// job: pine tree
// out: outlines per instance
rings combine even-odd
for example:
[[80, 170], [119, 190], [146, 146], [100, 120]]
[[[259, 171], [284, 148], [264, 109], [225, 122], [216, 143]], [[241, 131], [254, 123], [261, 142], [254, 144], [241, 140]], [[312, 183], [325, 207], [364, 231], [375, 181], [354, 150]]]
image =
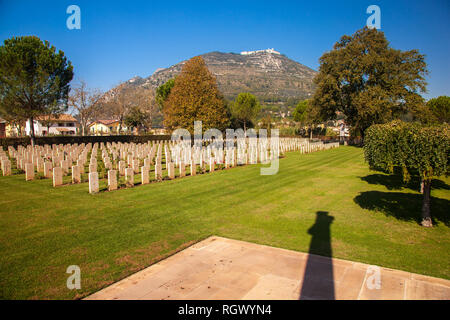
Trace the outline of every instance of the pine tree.
[[0, 47], [0, 113], [18, 121], [29, 119], [31, 131], [30, 135], [32, 146], [35, 142], [33, 118], [41, 115], [58, 114], [67, 110], [67, 104], [70, 88], [69, 84], [73, 77], [73, 67], [61, 50], [57, 52], [55, 47], [50, 45], [49, 41], [41, 41], [38, 37], [32, 36], [10, 38], [4, 41], [4, 45]]

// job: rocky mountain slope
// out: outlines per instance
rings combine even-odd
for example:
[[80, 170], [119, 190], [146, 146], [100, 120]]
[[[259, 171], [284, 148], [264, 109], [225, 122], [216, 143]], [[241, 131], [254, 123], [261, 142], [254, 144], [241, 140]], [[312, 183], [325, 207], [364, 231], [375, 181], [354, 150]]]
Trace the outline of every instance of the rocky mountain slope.
[[[249, 92], [255, 94], [262, 102], [267, 101], [286, 101], [290, 98], [307, 98], [311, 96], [314, 89], [313, 78], [317, 72], [272, 50], [260, 50], [262, 51], [240, 54], [232, 53], [212, 52], [201, 55], [204, 59], [210, 71], [216, 76], [219, 88], [227, 99], [233, 99], [241, 92]], [[152, 75], [146, 78], [134, 77], [125, 83], [130, 86], [143, 86], [155, 89], [181, 72], [182, 67], [186, 61], [183, 61], [168, 68], [163, 69], [159, 69]]]

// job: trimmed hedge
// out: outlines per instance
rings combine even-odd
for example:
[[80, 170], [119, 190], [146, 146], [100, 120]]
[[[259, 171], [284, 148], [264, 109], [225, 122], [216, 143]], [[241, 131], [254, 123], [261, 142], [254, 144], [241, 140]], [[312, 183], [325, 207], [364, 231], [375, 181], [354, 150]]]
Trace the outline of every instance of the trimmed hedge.
[[437, 177], [449, 174], [450, 166], [450, 126], [446, 124], [438, 126], [427, 127], [414, 123], [406, 123], [399, 121], [395, 121], [385, 124], [374, 125], [367, 129], [364, 144], [365, 159], [373, 169], [389, 173], [394, 173], [394, 167], [401, 167], [406, 182], [409, 178], [409, 174], [413, 171], [417, 171], [423, 180], [430, 180], [433, 176]]
[[423, 193], [422, 214], [422, 225], [428, 227], [433, 225], [430, 212], [431, 200], [431, 186], [432, 178], [444, 175], [448, 176], [450, 169], [450, 126], [446, 124], [438, 126], [429, 127], [425, 127], [419, 124], [406, 123], [399, 121], [395, 121], [387, 124], [374, 125], [367, 129], [364, 144], [365, 159], [373, 169], [390, 173], [394, 173], [394, 168], [398, 167], [402, 169], [403, 178], [405, 182], [410, 180], [412, 173], [417, 172], [421, 179], [421, 192]]
[[[145, 143], [149, 141], [171, 140], [171, 135], [113, 135], [109, 136], [58, 136], [36, 137], [36, 145], [69, 144], [93, 143], [100, 142], [98, 143], [117, 142], [128, 143], [132, 142], [137, 143]], [[25, 146], [29, 145], [31, 142], [30, 137], [22, 137], [20, 138], [0, 138], [0, 144], [4, 150], [7, 150], [8, 146], [12, 146], [16, 148], [20, 145]]]

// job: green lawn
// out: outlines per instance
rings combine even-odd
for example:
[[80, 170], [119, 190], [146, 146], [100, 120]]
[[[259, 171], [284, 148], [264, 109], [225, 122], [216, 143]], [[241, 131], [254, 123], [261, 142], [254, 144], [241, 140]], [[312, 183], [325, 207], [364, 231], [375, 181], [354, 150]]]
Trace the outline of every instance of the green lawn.
[[[432, 204], [436, 227], [427, 229], [420, 226], [421, 195], [410, 186], [402, 187], [398, 178], [393, 178], [369, 170], [363, 159], [362, 149], [351, 147], [340, 148], [303, 155], [293, 151], [280, 160], [279, 174], [272, 176], [260, 176], [259, 165], [246, 166], [116, 191], [90, 195], [86, 183], [53, 188], [50, 179], [25, 182], [23, 174], [0, 178], [0, 298], [15, 299], [58, 298], [67, 299], [80, 298], [94, 292], [183, 248], [210, 235], [216, 235], [300, 251], [309, 252], [311, 236], [307, 231], [314, 223], [317, 211], [325, 211], [334, 218], [331, 228], [331, 256], [450, 279], [450, 235], [449, 222], [450, 202], [449, 179], [435, 180]], [[81, 267], [82, 290], [71, 290], [66, 289], [66, 268], [70, 265], [77, 265]], [[325, 253], [318, 246], [313, 253]]]

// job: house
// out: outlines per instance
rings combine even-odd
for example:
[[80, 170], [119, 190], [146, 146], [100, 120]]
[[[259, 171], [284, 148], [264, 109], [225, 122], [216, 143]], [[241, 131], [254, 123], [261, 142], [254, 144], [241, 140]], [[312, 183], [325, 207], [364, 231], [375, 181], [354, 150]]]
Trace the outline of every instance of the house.
[[[55, 135], [76, 135], [78, 122], [74, 117], [68, 114], [62, 114], [57, 116], [51, 115], [37, 116], [33, 121], [34, 130], [35, 136], [45, 136], [50, 134]], [[31, 131], [30, 124], [27, 120], [25, 130], [27, 135], [30, 135]]]
[[6, 122], [6, 129], [5, 127], [6, 133], [6, 137], [20, 137], [25, 135], [25, 129], [24, 131], [25, 125], [25, 121], [21, 121], [23, 122], [18, 122], [14, 123], [10, 122]]
[[[114, 134], [118, 133], [120, 122], [121, 121], [117, 120], [113, 119], [114, 120], [98, 120], [93, 122], [88, 125], [88, 132], [92, 135], [103, 135]], [[124, 132], [128, 131], [128, 128], [126, 126], [122, 125], [121, 127], [121, 131]]]
[[150, 133], [152, 134], [159, 135], [167, 135], [168, 133], [168, 131], [161, 125], [155, 125], [150, 129]]
[[6, 121], [4, 119], [0, 118], [0, 138], [5, 138], [6, 136]]

